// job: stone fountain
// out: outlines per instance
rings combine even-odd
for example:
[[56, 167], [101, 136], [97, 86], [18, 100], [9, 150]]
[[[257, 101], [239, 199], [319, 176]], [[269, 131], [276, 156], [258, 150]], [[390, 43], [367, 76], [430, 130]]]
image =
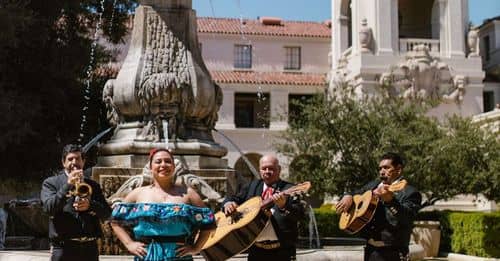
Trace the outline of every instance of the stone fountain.
[[[107, 115], [111, 124], [115, 125], [114, 135], [104, 144], [99, 146], [99, 155], [96, 167], [92, 171], [93, 178], [101, 184], [105, 195], [111, 201], [121, 200], [132, 188], [150, 183], [148, 164], [148, 152], [154, 148], [169, 148], [174, 155], [177, 166], [176, 171], [176, 182], [191, 186], [198, 190], [203, 198], [210, 202], [219, 202], [225, 193], [233, 193], [236, 187], [235, 171], [228, 167], [226, 160], [221, 158], [227, 154], [227, 149], [214, 141], [212, 131], [217, 120], [217, 114], [222, 102], [222, 93], [220, 87], [214, 83], [202, 59], [197, 34], [196, 16], [191, 0], [141, 0], [135, 14], [130, 46], [123, 64], [116, 78], [108, 80], [103, 89], [103, 100], [108, 110]], [[110, 254], [119, 252], [112, 242], [105, 242], [103, 252]]]
[[[218, 191], [232, 190], [232, 186], [224, 187], [222, 182], [232, 178], [235, 172], [228, 168], [226, 160], [221, 158], [227, 154], [227, 149], [216, 143], [212, 136], [212, 130], [217, 120], [217, 113], [222, 103], [222, 94], [219, 86], [214, 83], [202, 59], [197, 36], [196, 17], [191, 0], [141, 0], [135, 14], [134, 23], [129, 50], [116, 79], [108, 80], [103, 91], [103, 101], [107, 104], [109, 121], [116, 126], [112, 139], [99, 147], [99, 156], [97, 166], [93, 170], [93, 177], [103, 185], [106, 193], [116, 188], [116, 184], [106, 179], [141, 174], [147, 162], [149, 151], [154, 148], [167, 147], [172, 151], [178, 161], [190, 173], [204, 178]], [[119, 178], [118, 184], [124, 180]]]

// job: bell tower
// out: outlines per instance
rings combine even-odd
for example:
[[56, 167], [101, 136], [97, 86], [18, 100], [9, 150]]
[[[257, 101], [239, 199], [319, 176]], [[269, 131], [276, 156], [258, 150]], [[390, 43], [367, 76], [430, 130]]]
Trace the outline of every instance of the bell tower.
[[[334, 92], [338, 81], [347, 81], [361, 93], [370, 95], [376, 93], [377, 87], [390, 76], [391, 82], [401, 95], [408, 94], [411, 88], [425, 96], [431, 92], [438, 98], [443, 98], [442, 104], [432, 110], [431, 115], [444, 116], [447, 112], [467, 116], [482, 113], [482, 93], [484, 73], [481, 68], [481, 61], [477, 54], [475, 28], [468, 25], [468, 0], [332, 0], [332, 66], [330, 76], [330, 92]], [[407, 65], [417, 63], [415, 69], [426, 70], [431, 67], [435, 70], [422, 74], [411, 74]], [[409, 85], [408, 82], [429, 82], [425, 85], [426, 91], [421, 91], [422, 85], [418, 86]], [[432, 77], [427, 75], [435, 76], [434, 81], [414, 77]], [[460, 87], [461, 97], [453, 95]]]

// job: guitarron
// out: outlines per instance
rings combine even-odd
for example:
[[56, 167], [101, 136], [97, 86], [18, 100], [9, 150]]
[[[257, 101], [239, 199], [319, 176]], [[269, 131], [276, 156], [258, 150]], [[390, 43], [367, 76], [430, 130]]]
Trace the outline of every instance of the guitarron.
[[[262, 201], [261, 197], [257, 196], [246, 201], [242, 204], [238, 206], [236, 211], [231, 216], [226, 216], [221, 210], [215, 214], [215, 218], [217, 226], [215, 231], [211, 232], [209, 238], [203, 247], [201, 253], [207, 261], [216, 261], [225, 260], [237, 254], [242, 252], [251, 246], [268, 222], [269, 218], [262, 210], [268, 209], [274, 205], [272, 198]], [[279, 193], [290, 196], [305, 193], [308, 191], [311, 185], [310, 182], [304, 182]]]
[[[357, 233], [367, 224], [371, 221], [374, 215], [377, 206], [379, 201], [379, 197], [374, 195], [370, 189], [362, 194], [353, 196], [353, 206], [346, 212], [342, 212], [340, 217], [339, 224], [339, 228], [351, 234]], [[407, 185], [407, 180], [401, 180], [396, 183], [390, 185], [388, 188], [389, 191], [393, 192], [401, 190]]]

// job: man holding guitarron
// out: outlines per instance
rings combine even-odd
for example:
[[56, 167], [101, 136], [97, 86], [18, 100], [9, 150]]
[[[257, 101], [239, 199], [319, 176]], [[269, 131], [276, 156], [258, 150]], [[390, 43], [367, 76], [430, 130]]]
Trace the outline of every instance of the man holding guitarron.
[[[409, 260], [409, 243], [414, 220], [418, 211], [421, 207], [421, 194], [414, 187], [407, 185], [402, 176], [404, 164], [401, 156], [395, 153], [387, 153], [383, 155], [379, 164], [379, 179], [373, 181], [367, 184], [360, 189], [345, 195], [336, 206], [337, 213], [348, 212], [353, 206], [353, 196], [370, 190], [372, 195], [378, 200], [371, 220], [360, 230], [362, 237], [367, 239], [364, 256], [364, 261], [376, 261], [380, 260], [385, 261]], [[391, 189], [398, 184], [404, 184], [400, 189]]]
[[280, 178], [281, 167], [277, 158], [272, 155], [264, 155], [259, 162], [259, 170], [261, 178], [253, 181], [236, 195], [225, 199], [223, 203], [224, 214], [229, 215], [235, 211], [238, 206], [254, 196], [260, 196], [264, 199], [268, 199], [272, 198], [274, 205], [269, 211], [270, 217], [270, 221], [249, 249], [248, 260], [253, 261], [271, 260], [278, 261], [287, 261], [296, 259], [296, 249], [295, 244], [297, 239], [298, 233], [297, 225], [299, 220], [305, 217], [305, 212], [300, 200], [283, 195], [279, 192], [291, 188], [293, 184], [285, 181]]

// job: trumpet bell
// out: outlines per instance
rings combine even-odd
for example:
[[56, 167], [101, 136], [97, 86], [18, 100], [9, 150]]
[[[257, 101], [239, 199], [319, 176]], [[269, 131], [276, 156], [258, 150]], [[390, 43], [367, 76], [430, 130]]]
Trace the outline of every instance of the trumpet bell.
[[75, 194], [81, 198], [88, 197], [92, 194], [92, 187], [88, 184], [84, 182], [80, 183], [78, 183], [75, 187]]

